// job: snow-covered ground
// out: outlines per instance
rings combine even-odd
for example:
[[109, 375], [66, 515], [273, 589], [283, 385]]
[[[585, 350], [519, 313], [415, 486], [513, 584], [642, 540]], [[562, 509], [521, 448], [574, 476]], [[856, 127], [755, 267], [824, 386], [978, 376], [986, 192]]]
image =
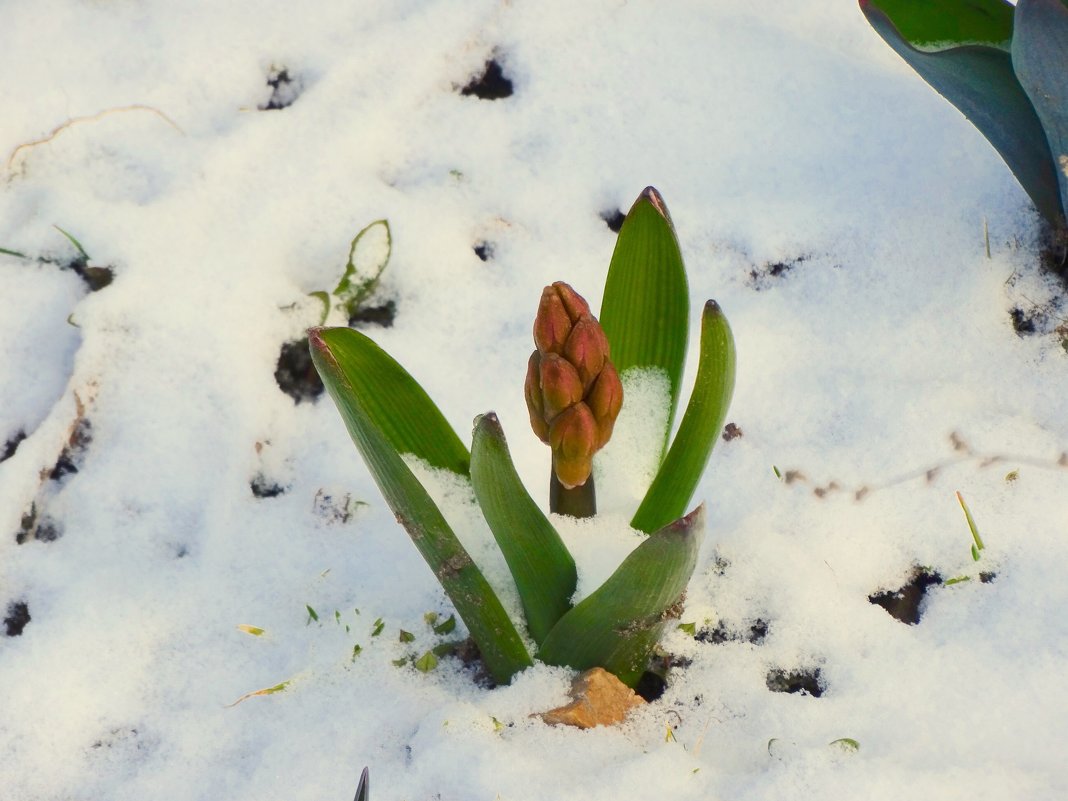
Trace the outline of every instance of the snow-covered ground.
[[[363, 765], [370, 765], [374, 801], [534, 799], [1055, 799], [1068, 793], [1062, 762], [1068, 663], [1068, 468], [1068, 359], [1057, 334], [1064, 291], [1038, 268], [1037, 219], [1007, 168], [977, 132], [888, 49], [851, 2], [401, 2], [325, 3], [51, 0], [3, 5], [0, 52], [5, 75], [0, 143], [0, 247], [31, 257], [0, 256], [0, 448], [0, 553], [0, 800], [350, 799]], [[335, 285], [356, 231], [379, 217], [390, 220], [394, 254], [372, 305], [395, 302], [395, 324], [364, 328], [424, 384], [465, 439], [476, 413], [498, 411], [520, 471], [537, 499], [547, 496], [548, 451], [528, 432], [522, 385], [541, 286], [565, 279], [597, 306], [615, 237], [604, 221], [651, 183], [667, 198], [687, 260], [694, 311], [713, 296], [730, 317], [738, 347], [738, 384], [729, 418], [744, 435], [719, 444], [696, 497], [708, 503], [707, 535], [682, 618], [699, 636], [675, 630], [665, 645], [680, 661], [663, 696], [614, 729], [555, 729], [529, 716], [564, 702], [570, 673], [540, 665], [489, 691], [453, 658], [427, 673], [394, 664], [439, 642], [423, 615], [451, 613], [441, 589], [381, 499], [328, 398], [296, 404], [274, 380], [280, 348], [318, 320], [308, 293]], [[899, 622], [868, 597], [904, 586], [918, 566], [964, 582], [928, 588], [917, 626]], [[94, 293], [67, 265], [79, 254], [54, 225], [66, 230], [115, 281]], [[495, 58], [515, 91], [496, 101], [460, 93]], [[488, 534], [457, 492], [449, 508], [477, 554]], [[818, 675], [821, 696], [769, 690], [775, 673]], [[956, 490], [967, 500], [987, 546], [976, 564]], [[605, 490], [608, 517], [626, 521], [636, 495]], [[588, 575], [603, 575], [620, 555], [584, 548]], [[288, 681], [283, 691], [233, 702]]]

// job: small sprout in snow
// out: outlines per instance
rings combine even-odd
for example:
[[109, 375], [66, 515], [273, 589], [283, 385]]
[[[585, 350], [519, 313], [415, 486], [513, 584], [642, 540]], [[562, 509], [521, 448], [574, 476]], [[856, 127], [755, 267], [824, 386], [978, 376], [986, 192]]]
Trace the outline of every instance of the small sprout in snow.
[[319, 622], [319, 617], [317, 613], [310, 605], [306, 605], [306, 608], [309, 618], [307, 622], [310, 625], [311, 622]]
[[226, 708], [231, 708], [250, 698], [255, 697], [270, 695], [282, 692], [290, 685], [292, 680], [286, 680], [274, 686], [247, 693], [239, 698], [233, 703], [226, 705]]
[[774, 475], [781, 481], [783, 480], [783, 476], [778, 467], [773, 464], [772, 468]]
[[254, 626], [246, 624], [239, 624], [237, 629], [253, 636], [259, 637], [266, 633], [264, 629]]
[[371, 634], [372, 637], [376, 637], [380, 635], [384, 628], [384, 623], [382, 618], [377, 618], [373, 625], [373, 628]]
[[688, 623], [681, 623], [677, 626], [678, 630], [679, 630], [692, 637], [696, 637], [696, 630], [697, 630], [695, 621]]
[[830, 746], [835, 746], [846, 752], [855, 752], [859, 750], [860, 746], [859, 742], [852, 738], [839, 738], [829, 743]]
[[414, 634], [403, 629], [400, 629], [399, 636], [399, 642], [404, 643], [408, 643], [413, 642], [415, 638]]
[[401, 658], [394, 660], [392, 660], [392, 664], [396, 667], [403, 667], [407, 664], [409, 660], [405, 657], [406, 658]]
[[362, 651], [362, 646], [359, 644], [354, 644], [351, 657], [351, 661], [355, 662], [356, 658], [359, 656]]
[[964, 512], [969, 529], [973, 537], [974, 543], [972, 547], [972, 555], [974, 561], [979, 561], [979, 553], [985, 547], [979, 534], [973, 517], [960, 492], [958, 490], [956, 497], [961, 507]]
[[428, 626], [432, 627], [438, 622], [439, 616], [437, 612], [431, 611], [424, 614], [424, 620]]
[[1005, 479], [1006, 483], [1012, 483], [1018, 480], [1019, 476], [1019, 469], [1013, 470], [1006, 474]]

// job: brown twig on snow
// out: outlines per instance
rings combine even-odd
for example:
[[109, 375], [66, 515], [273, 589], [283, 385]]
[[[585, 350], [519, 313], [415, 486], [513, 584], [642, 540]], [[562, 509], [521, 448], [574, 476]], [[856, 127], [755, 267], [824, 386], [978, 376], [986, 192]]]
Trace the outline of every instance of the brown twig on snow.
[[9, 156], [5, 166], [6, 170], [11, 170], [19, 153], [37, 146], [51, 141], [66, 129], [76, 124], [96, 121], [106, 116], [113, 114], [137, 111], [148, 111], [158, 116], [178, 132], [184, 135], [184, 131], [167, 115], [158, 109], [150, 106], [138, 104], [128, 106], [105, 109], [94, 114], [71, 118], [52, 129], [47, 135], [39, 139], [17, 145]]

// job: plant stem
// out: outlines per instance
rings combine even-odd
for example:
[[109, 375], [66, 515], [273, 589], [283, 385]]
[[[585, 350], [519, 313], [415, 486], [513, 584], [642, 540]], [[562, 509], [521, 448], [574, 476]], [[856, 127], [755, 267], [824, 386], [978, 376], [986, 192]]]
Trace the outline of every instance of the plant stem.
[[581, 518], [593, 517], [596, 513], [596, 494], [592, 473], [584, 484], [570, 489], [565, 488], [557, 477], [555, 468], [551, 468], [549, 503], [551, 512]]

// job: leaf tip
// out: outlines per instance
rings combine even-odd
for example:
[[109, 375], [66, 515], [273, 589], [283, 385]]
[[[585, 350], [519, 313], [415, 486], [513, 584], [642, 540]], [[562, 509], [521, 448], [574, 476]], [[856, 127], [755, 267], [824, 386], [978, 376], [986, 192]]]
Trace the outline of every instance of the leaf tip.
[[664, 219], [670, 221], [670, 217], [664, 200], [662, 196], [656, 188], [652, 186], [647, 186], [640, 194], [637, 202], [648, 201]]

